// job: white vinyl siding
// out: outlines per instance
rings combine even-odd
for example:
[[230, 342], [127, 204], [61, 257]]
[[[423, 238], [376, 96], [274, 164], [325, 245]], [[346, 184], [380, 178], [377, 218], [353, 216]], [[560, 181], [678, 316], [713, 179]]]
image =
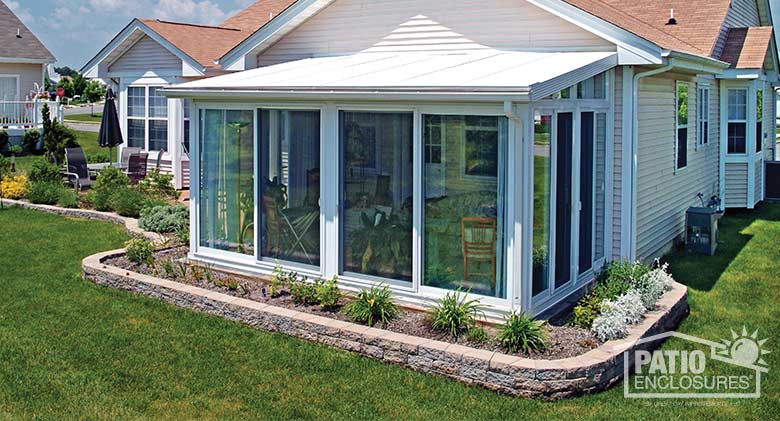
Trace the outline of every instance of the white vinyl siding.
[[40, 88], [43, 84], [43, 68], [41, 64], [24, 64], [0, 63], [0, 75], [6, 76], [11, 75], [18, 77], [18, 100], [25, 100], [36, 87], [36, 83]]
[[154, 71], [172, 73], [180, 73], [182, 69], [182, 64], [181, 60], [168, 50], [148, 36], [144, 36], [125, 53], [109, 66], [109, 71], [116, 73], [129, 72], [143, 74], [150, 71]]
[[[717, 194], [719, 157], [718, 148], [692, 148], [696, 141], [696, 125], [689, 125], [687, 140], [688, 150], [687, 166], [682, 175], [675, 173], [675, 148], [669, 140], [675, 139], [676, 81], [680, 80], [694, 86], [695, 80], [686, 76], [670, 74], [642, 79], [639, 88], [639, 114], [637, 217], [637, 258], [644, 260], [649, 260], [662, 254], [674, 240], [680, 238], [684, 232], [685, 212], [690, 206], [702, 206], [697, 194], [702, 192], [705, 202], [713, 195]], [[717, 93], [714, 89], [710, 101], [710, 121], [717, 121]], [[689, 105], [694, 108], [697, 100], [697, 90], [689, 89]], [[710, 129], [710, 139], [718, 139], [718, 129], [716, 125]]]
[[726, 207], [745, 208], [748, 198], [747, 190], [748, 178], [748, 174], [747, 163], [726, 163], [725, 178], [725, 189]]
[[759, 26], [761, 25], [756, 0], [733, 0], [726, 14], [722, 28], [714, 46], [712, 55], [718, 58], [723, 51], [728, 35], [729, 29], [734, 28], [741, 28]]
[[264, 66], [309, 57], [345, 54], [368, 51], [385, 52], [414, 51], [473, 51], [491, 48], [519, 50], [526, 49], [554, 49], [558, 52], [563, 45], [568, 49], [594, 49], [614, 51], [614, 45], [527, 2], [511, 0], [491, 0], [485, 1], [461, 0], [445, 4], [423, 0], [337, 0], [258, 56], [258, 66]]

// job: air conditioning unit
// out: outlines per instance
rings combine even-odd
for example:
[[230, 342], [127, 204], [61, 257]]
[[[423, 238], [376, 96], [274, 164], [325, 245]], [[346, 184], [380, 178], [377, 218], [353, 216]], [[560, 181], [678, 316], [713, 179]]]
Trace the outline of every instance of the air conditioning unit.
[[690, 207], [686, 213], [686, 249], [691, 252], [709, 255], [714, 255], [717, 247], [718, 233], [718, 220], [724, 215], [715, 208], [703, 207]]

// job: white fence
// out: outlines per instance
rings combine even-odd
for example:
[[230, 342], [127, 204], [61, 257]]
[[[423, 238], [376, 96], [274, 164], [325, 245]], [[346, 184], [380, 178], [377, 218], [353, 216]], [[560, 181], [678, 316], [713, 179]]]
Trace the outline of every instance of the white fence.
[[50, 112], [50, 118], [62, 121], [63, 117], [63, 108], [59, 101], [35, 100], [27, 101], [0, 101], [0, 130], [9, 130], [18, 129], [22, 130], [31, 129], [38, 129], [42, 127], [43, 120], [42, 115], [43, 104], [48, 104]]

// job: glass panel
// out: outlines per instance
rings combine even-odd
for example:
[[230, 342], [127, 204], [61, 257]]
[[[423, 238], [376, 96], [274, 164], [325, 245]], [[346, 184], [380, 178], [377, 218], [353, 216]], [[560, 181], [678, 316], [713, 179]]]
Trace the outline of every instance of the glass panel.
[[340, 112], [340, 135], [342, 159], [341, 169], [343, 182], [341, 195], [342, 207], [342, 271], [412, 282], [412, 224], [413, 202], [413, 113], [401, 113]]
[[549, 286], [550, 232], [551, 157], [551, 132], [552, 116], [536, 113], [535, 118], [534, 135], [534, 173], [533, 244], [533, 296], [547, 290]]
[[606, 99], [606, 80], [605, 73], [602, 73], [591, 78], [581, 82], [578, 85], [578, 91], [577, 93], [578, 99]]
[[149, 151], [168, 151], [168, 124], [167, 120], [149, 120]]
[[764, 138], [763, 131], [763, 88], [761, 88], [757, 91], [756, 114], [757, 118], [756, 129], [756, 147], [755, 151], [758, 153], [762, 151], [763, 147], [763, 142]]
[[128, 87], [128, 99], [127, 108], [128, 116], [133, 117], [145, 117], [146, 97], [146, 87]]
[[747, 104], [747, 90], [743, 89], [733, 89], [728, 91], [728, 120], [746, 120]]
[[127, 147], [135, 147], [145, 149], [145, 120], [129, 119], [127, 121], [128, 132], [127, 137]]
[[606, 145], [607, 115], [603, 113], [596, 114], [596, 143], [595, 154], [596, 152], [595, 165], [596, 171], [595, 178], [595, 261], [605, 257], [606, 252], [605, 247], [606, 207]]
[[260, 224], [259, 232], [260, 256], [311, 265], [320, 265], [320, 111], [300, 111], [260, 110], [258, 133], [259, 149], [258, 153], [261, 195]]
[[687, 126], [688, 122], [688, 85], [684, 83], [677, 83], [677, 113], [678, 117], [677, 122], [678, 127], [683, 126]]
[[572, 280], [572, 194], [573, 184], [572, 180], [573, 144], [573, 113], [559, 113], [557, 117], [556, 138], [556, 204], [555, 263], [555, 289], [564, 286]]
[[205, 110], [202, 114], [200, 144], [200, 246], [252, 255], [254, 251], [254, 191], [253, 112], [244, 110]]
[[182, 102], [184, 118], [183, 142], [182, 140], [183, 152], [184, 154], [189, 155], [190, 145], [190, 116], [191, 100], [185, 98]]
[[688, 128], [679, 128], [677, 131], [677, 169], [683, 168], [687, 166], [687, 146]]
[[729, 122], [728, 125], [728, 153], [746, 153], [746, 123], [733, 123]]
[[[505, 298], [504, 255], [504, 157], [508, 130], [506, 118], [493, 116], [485, 117], [424, 115], [423, 127], [440, 127], [441, 145], [441, 163], [436, 165], [426, 164], [424, 170], [424, 262], [423, 285], [447, 289], [465, 288], [479, 294]], [[424, 130], [424, 137], [435, 136], [436, 130]], [[433, 143], [432, 139], [425, 138], [423, 143]], [[432, 156], [425, 156], [424, 161], [432, 160]], [[424, 154], [432, 154], [426, 150]]]
[[591, 112], [580, 113], [580, 174], [579, 179], [580, 191], [579, 240], [579, 274], [583, 274], [592, 268], [593, 256], [593, 219], [594, 187], [595, 183], [594, 176], [594, 168], [595, 114]]
[[168, 103], [167, 97], [162, 95], [158, 94], [158, 89], [163, 89], [156, 87], [149, 87], [149, 118], [167, 118]]

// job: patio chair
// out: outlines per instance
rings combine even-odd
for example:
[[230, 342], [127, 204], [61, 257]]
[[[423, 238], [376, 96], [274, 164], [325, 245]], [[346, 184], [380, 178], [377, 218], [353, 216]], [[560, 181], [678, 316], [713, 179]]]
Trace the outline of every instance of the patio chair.
[[[495, 288], [496, 276], [496, 263], [497, 259], [496, 242], [496, 218], [472, 217], [464, 217], [462, 221], [463, 263], [464, 281], [467, 281], [471, 275], [485, 276], [490, 276], [491, 288]], [[470, 271], [470, 263], [481, 263], [491, 263], [491, 273]]]
[[137, 183], [145, 178], [147, 174], [147, 167], [148, 153], [134, 153], [129, 156], [128, 165], [127, 170], [123, 173], [128, 176], [133, 184]]
[[90, 188], [94, 182], [90, 176], [86, 156], [81, 148], [65, 148], [66, 171], [64, 173], [67, 178], [70, 185], [79, 190]]
[[125, 171], [128, 167], [129, 159], [130, 155], [143, 152], [141, 148], [133, 147], [127, 147], [123, 148], [121, 153], [120, 168]]

